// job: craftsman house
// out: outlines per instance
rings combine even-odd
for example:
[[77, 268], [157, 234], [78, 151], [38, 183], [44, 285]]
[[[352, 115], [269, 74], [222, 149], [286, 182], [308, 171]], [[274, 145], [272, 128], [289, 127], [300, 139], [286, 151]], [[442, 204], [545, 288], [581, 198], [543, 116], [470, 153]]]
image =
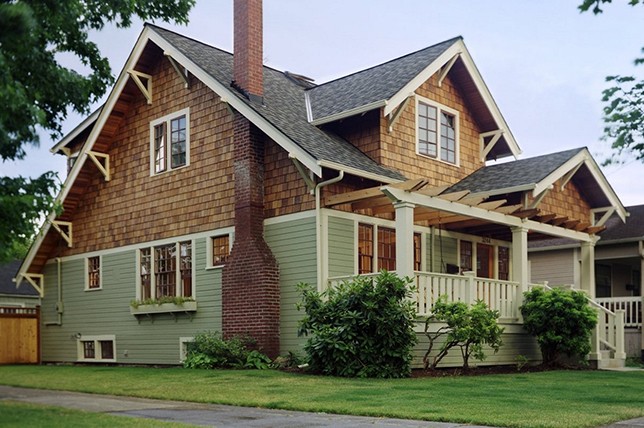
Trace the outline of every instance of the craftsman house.
[[[235, 1], [234, 55], [153, 25], [146, 25], [105, 104], [52, 149], [70, 158], [71, 171], [58, 199], [65, 210], [50, 216], [18, 274], [18, 281], [31, 283], [42, 294], [42, 361], [64, 361], [179, 364], [186, 343], [200, 330], [218, 330], [227, 335], [250, 334], [270, 356], [299, 349], [305, 339], [297, 336], [297, 283], [306, 281], [323, 289], [354, 275], [371, 275], [384, 268], [416, 279], [418, 315], [426, 315], [439, 294], [467, 301], [482, 299], [499, 311], [506, 328], [504, 349], [486, 363], [513, 363], [517, 354], [538, 358], [536, 344], [522, 331], [518, 309], [523, 292], [529, 287], [527, 242], [546, 237], [564, 237], [580, 242], [582, 289], [594, 290], [592, 270], [595, 234], [603, 228], [601, 213], [611, 210], [623, 220], [626, 212], [586, 148], [488, 166], [491, 161], [520, 155], [520, 150], [460, 36], [322, 85], [299, 75], [262, 66], [261, 0]], [[599, 328], [590, 359], [624, 358], [613, 330]]]
[[[626, 207], [628, 215], [625, 223], [615, 214], [605, 222], [606, 229], [599, 233], [600, 239], [596, 244], [594, 261], [595, 283], [595, 301], [610, 311], [624, 310], [625, 346], [627, 355], [633, 357], [644, 357], [644, 335], [642, 335], [642, 309], [643, 299], [642, 286], [644, 279], [644, 205]], [[531, 268], [531, 281], [536, 282], [550, 281], [553, 286], [563, 285], [578, 289], [582, 286], [579, 272], [581, 249], [577, 241], [561, 239], [548, 239], [531, 242], [529, 248], [529, 260]]]

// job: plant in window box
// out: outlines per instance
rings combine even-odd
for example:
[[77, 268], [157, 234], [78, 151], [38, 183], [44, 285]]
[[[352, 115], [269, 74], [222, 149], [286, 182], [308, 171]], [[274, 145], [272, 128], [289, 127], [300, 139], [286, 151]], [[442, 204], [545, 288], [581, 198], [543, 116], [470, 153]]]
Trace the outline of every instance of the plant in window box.
[[130, 303], [130, 312], [135, 315], [140, 314], [160, 313], [169, 312], [193, 312], [197, 310], [197, 303], [192, 297], [172, 296], [164, 296], [155, 299], [133, 300]]

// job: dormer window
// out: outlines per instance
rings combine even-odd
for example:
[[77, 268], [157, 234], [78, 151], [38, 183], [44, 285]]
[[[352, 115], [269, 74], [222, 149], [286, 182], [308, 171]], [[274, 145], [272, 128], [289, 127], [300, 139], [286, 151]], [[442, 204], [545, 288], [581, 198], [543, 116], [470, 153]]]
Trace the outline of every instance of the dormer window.
[[458, 112], [429, 100], [417, 96], [417, 153], [421, 155], [426, 156], [452, 164], [458, 164]]
[[154, 175], [189, 165], [190, 144], [189, 143], [189, 110], [185, 109], [151, 122], [150, 129], [151, 159], [151, 175]]

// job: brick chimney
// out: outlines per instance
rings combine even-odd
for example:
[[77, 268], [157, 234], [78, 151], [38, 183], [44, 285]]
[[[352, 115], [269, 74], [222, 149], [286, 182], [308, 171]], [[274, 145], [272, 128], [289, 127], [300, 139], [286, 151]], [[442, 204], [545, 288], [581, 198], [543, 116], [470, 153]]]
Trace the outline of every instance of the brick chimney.
[[263, 95], [263, 31], [262, 0], [234, 0], [234, 59], [233, 72], [234, 86], [241, 90], [250, 98], [261, 102]]
[[[276, 260], [264, 239], [264, 157], [266, 136], [239, 112], [234, 112], [234, 157], [235, 235], [231, 254], [222, 271], [222, 327], [224, 336], [247, 335], [253, 337], [262, 351], [272, 358], [279, 354], [280, 289], [279, 284], [279, 270]], [[234, 0], [235, 24], [235, 79], [239, 79], [238, 72], [246, 77], [258, 75], [241, 70], [248, 58], [258, 58], [259, 74], [259, 86], [251, 85], [244, 89], [256, 91], [250, 95], [261, 96], [261, 0]], [[241, 50], [243, 59], [238, 61], [238, 39], [255, 40], [251, 43], [243, 43]], [[253, 77], [248, 82], [258, 80]]]

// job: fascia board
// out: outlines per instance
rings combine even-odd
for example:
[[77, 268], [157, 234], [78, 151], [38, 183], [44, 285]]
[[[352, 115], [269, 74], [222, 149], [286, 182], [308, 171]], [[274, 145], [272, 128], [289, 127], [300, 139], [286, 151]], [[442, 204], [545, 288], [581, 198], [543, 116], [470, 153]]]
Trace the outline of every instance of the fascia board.
[[504, 188], [495, 189], [488, 191], [472, 193], [468, 196], [475, 198], [480, 197], [487, 198], [493, 196], [504, 194], [520, 192], [533, 190], [536, 186], [536, 184], [532, 183], [523, 185]]
[[402, 182], [404, 180], [400, 180], [385, 176], [373, 173], [367, 172], [363, 170], [343, 165], [339, 163], [328, 161], [323, 160], [318, 162], [319, 166], [339, 171], [343, 170], [345, 173], [364, 178], [373, 180], [378, 182], [390, 184]]
[[361, 106], [348, 110], [328, 116], [319, 118], [314, 120], [310, 120], [310, 124], [315, 126], [324, 124], [352, 116], [367, 112], [375, 109], [383, 107], [387, 105], [387, 100], [379, 100], [374, 102]]
[[100, 107], [84, 120], [58, 143], [50, 149], [50, 152], [54, 154], [58, 152], [86, 129], [94, 123], [98, 117], [103, 107]]
[[[55, 200], [55, 205], [61, 205], [69, 193], [78, 175], [88, 156], [87, 152], [91, 150], [106, 121], [127, 81], [128, 77], [127, 71], [135, 64], [146, 45], [150, 31], [149, 27], [145, 27], [138, 39], [133, 50], [130, 54], [126, 63], [119, 76], [115, 85], [103, 107], [98, 115], [94, 126], [77, 159], [67, 177], [58, 195]], [[56, 218], [56, 212], [52, 211], [47, 217], [27, 255], [20, 267], [16, 279], [18, 285], [31, 264], [38, 250], [50, 228], [51, 221]]]
[[437, 72], [456, 55], [461, 54], [464, 47], [464, 44], [460, 40], [456, 42], [441, 54], [424, 69], [388, 100], [384, 110], [383, 115], [386, 116], [391, 113], [407, 98], [415, 92], [418, 87], [419, 87], [433, 75]]
[[626, 209], [615, 192], [614, 191], [599, 167], [586, 148], [584, 152], [586, 155], [585, 163], [591, 173], [597, 182], [600, 188], [611, 204], [615, 209], [615, 211], [621, 220], [625, 222], [628, 215]]
[[456, 214], [476, 218], [511, 227], [519, 227], [553, 236], [573, 239], [585, 242], [592, 242], [595, 240], [589, 234], [572, 230], [560, 228], [555, 226], [521, 218], [514, 216], [446, 200], [438, 197], [432, 197], [414, 192], [408, 192], [388, 186], [384, 186], [380, 188], [385, 194], [394, 200], [409, 202], [416, 205], [431, 208]]
[[238, 97], [235, 93], [212, 77], [196, 64], [179, 51], [170, 43], [157, 33], [152, 30], [149, 35], [149, 39], [160, 47], [163, 51], [167, 52], [178, 62], [185, 67], [195, 76], [218, 95], [233, 108], [239, 112], [289, 153], [293, 154], [302, 163], [319, 177], [322, 177], [322, 171], [316, 160], [308, 153], [271, 123]]
[[586, 161], [585, 151], [581, 151], [578, 153], [548, 175], [537, 184], [533, 191], [533, 196], [537, 196], [554, 184], [558, 180], [578, 166]]

